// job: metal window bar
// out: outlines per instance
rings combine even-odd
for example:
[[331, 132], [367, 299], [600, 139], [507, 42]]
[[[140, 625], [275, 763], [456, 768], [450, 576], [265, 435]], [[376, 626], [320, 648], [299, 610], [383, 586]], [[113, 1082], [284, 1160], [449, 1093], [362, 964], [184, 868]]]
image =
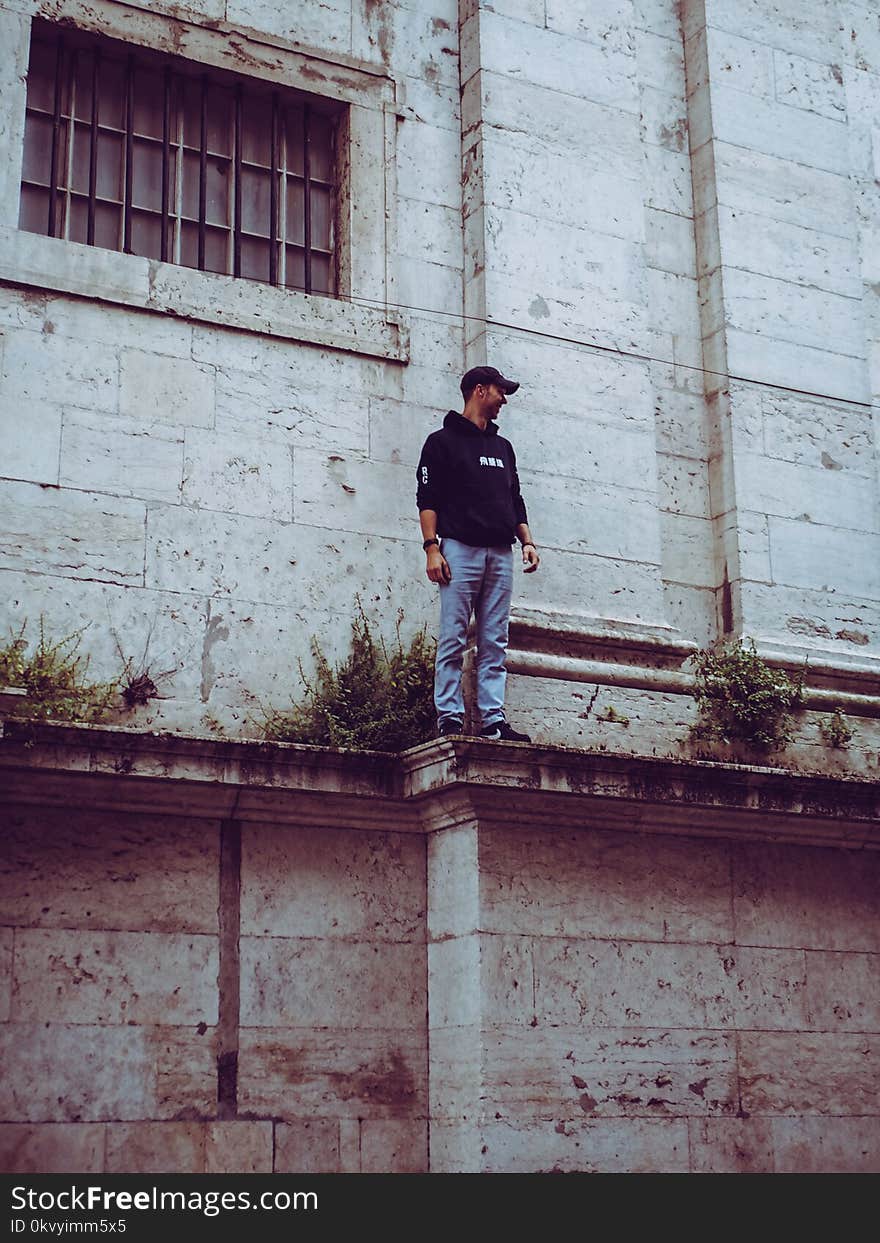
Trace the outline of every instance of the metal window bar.
[[201, 119], [200, 142], [199, 185], [198, 255], [198, 264], [199, 270], [204, 270], [206, 262], [206, 227], [207, 205], [207, 117], [208, 83], [207, 75], [203, 75], [201, 81]]
[[241, 274], [242, 231], [242, 89], [239, 83], [236, 89], [235, 96], [234, 129], [233, 143], [234, 153], [234, 169], [233, 173], [234, 189], [233, 216], [233, 275], [239, 278]]
[[[97, 223], [102, 56], [122, 62], [123, 55], [114, 56], [97, 40], [90, 46], [83, 40], [59, 30], [54, 40], [55, 62], [47, 216], [48, 235], [69, 237], [73, 223], [75, 157], [80, 159], [80, 148], [76, 150], [78, 62], [90, 51], [92, 96], [89, 120], [89, 153], [86, 238], [94, 246]], [[166, 63], [164, 67], [160, 225], [162, 261], [179, 263], [183, 214], [183, 154], [185, 139], [182, 123], [183, 87], [187, 77]], [[270, 126], [269, 282], [285, 286], [288, 266], [287, 193], [288, 165], [286, 131], [281, 122], [287, 108], [279, 92], [273, 91], [269, 98]], [[121, 249], [131, 254], [134, 216], [135, 71], [145, 56], [129, 52], [124, 58], [124, 178], [122, 198]], [[233, 176], [231, 189], [233, 214], [231, 248], [227, 255], [228, 270], [241, 276], [244, 225], [243, 206], [243, 172], [244, 110], [249, 94], [239, 81], [234, 92]], [[312, 109], [304, 103], [296, 108], [301, 114], [303, 153], [303, 257], [305, 293], [312, 293], [312, 190], [313, 138]], [[200, 77], [199, 203], [198, 216], [198, 267], [205, 271], [207, 258], [208, 202], [208, 117], [211, 77], [205, 72]]]
[[271, 98], [270, 178], [270, 214], [269, 237], [269, 280], [271, 284], [278, 284], [278, 205], [280, 184], [279, 159], [279, 113], [277, 93], [273, 92]]
[[131, 254], [132, 203], [133, 193], [133, 142], [134, 120], [134, 56], [127, 57], [125, 85], [125, 162], [123, 208], [123, 251]]
[[161, 206], [161, 260], [166, 263], [169, 259], [169, 238], [168, 233], [170, 206], [169, 200], [171, 155], [171, 102], [172, 80], [170, 68], [166, 67], [163, 77], [163, 140]]
[[49, 236], [56, 236], [58, 231], [56, 216], [58, 169], [61, 121], [64, 57], [64, 45], [63, 40], [60, 36], [57, 41], [55, 87], [50, 166], [48, 214], [48, 228]]
[[304, 287], [306, 293], [311, 293], [312, 286], [311, 255], [311, 187], [310, 142], [311, 131], [310, 120], [310, 110], [307, 105], [302, 108], [303, 122], [303, 167], [304, 211]]
[[97, 181], [98, 141], [99, 51], [95, 47], [92, 63], [92, 99], [90, 129], [90, 156], [88, 202], [87, 229], [87, 244], [94, 245], [95, 238], [96, 191]]

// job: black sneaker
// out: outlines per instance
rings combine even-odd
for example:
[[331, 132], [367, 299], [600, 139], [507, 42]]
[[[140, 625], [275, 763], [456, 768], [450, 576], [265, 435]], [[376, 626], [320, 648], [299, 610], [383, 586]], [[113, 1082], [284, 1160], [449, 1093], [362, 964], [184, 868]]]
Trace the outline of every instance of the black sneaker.
[[453, 735], [461, 735], [463, 731], [463, 723], [455, 719], [444, 719], [438, 726], [438, 736], [443, 737]]
[[489, 740], [498, 740], [527, 743], [532, 742], [531, 737], [512, 728], [506, 721], [502, 720], [481, 730], [480, 737]]

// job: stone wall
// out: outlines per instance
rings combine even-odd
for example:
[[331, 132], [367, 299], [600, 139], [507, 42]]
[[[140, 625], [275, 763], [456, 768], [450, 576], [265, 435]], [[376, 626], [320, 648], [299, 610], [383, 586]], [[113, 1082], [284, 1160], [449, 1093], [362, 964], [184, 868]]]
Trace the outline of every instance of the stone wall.
[[3, 807], [3, 994], [0, 1033], [4, 1071], [0, 1111], [0, 1166], [7, 1171], [214, 1172], [408, 1171], [427, 1168], [424, 839], [407, 835], [233, 824], [204, 819], [7, 806]]
[[880, 1169], [880, 867], [877, 786], [848, 777], [821, 781], [768, 770], [687, 764], [458, 740], [427, 744], [397, 760], [300, 747], [174, 739], [93, 727], [24, 727], [8, 721], [0, 759], [3, 780], [0, 951], [0, 1164], [5, 1171], [363, 1171], [854, 1172]]

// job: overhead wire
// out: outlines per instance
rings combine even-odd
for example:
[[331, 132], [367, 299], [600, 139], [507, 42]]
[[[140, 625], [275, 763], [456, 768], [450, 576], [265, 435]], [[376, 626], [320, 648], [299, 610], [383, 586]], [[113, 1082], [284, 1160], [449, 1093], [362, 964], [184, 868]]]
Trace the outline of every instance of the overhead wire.
[[550, 332], [529, 326], [509, 323], [471, 314], [365, 297], [361, 295], [337, 295], [337, 299], [356, 305], [372, 306], [391, 310], [410, 311], [452, 319], [458, 322], [465, 321], [483, 324], [486, 328], [512, 331], [552, 342], [563, 348], [589, 350], [634, 361], [664, 365], [722, 379], [780, 391], [789, 394], [871, 410], [876, 403], [807, 389], [796, 388], [771, 381], [741, 375], [728, 371], [719, 371], [674, 359], [668, 359], [652, 354]]

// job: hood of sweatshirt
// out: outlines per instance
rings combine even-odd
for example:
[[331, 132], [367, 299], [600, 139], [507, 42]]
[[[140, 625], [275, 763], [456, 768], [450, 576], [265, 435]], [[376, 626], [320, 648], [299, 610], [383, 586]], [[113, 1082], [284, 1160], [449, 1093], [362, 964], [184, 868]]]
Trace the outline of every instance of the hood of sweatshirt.
[[488, 423], [485, 431], [481, 431], [479, 427], [461, 414], [453, 410], [449, 410], [444, 419], [443, 428], [459, 434], [479, 437], [499, 434], [497, 425], [493, 420]]

